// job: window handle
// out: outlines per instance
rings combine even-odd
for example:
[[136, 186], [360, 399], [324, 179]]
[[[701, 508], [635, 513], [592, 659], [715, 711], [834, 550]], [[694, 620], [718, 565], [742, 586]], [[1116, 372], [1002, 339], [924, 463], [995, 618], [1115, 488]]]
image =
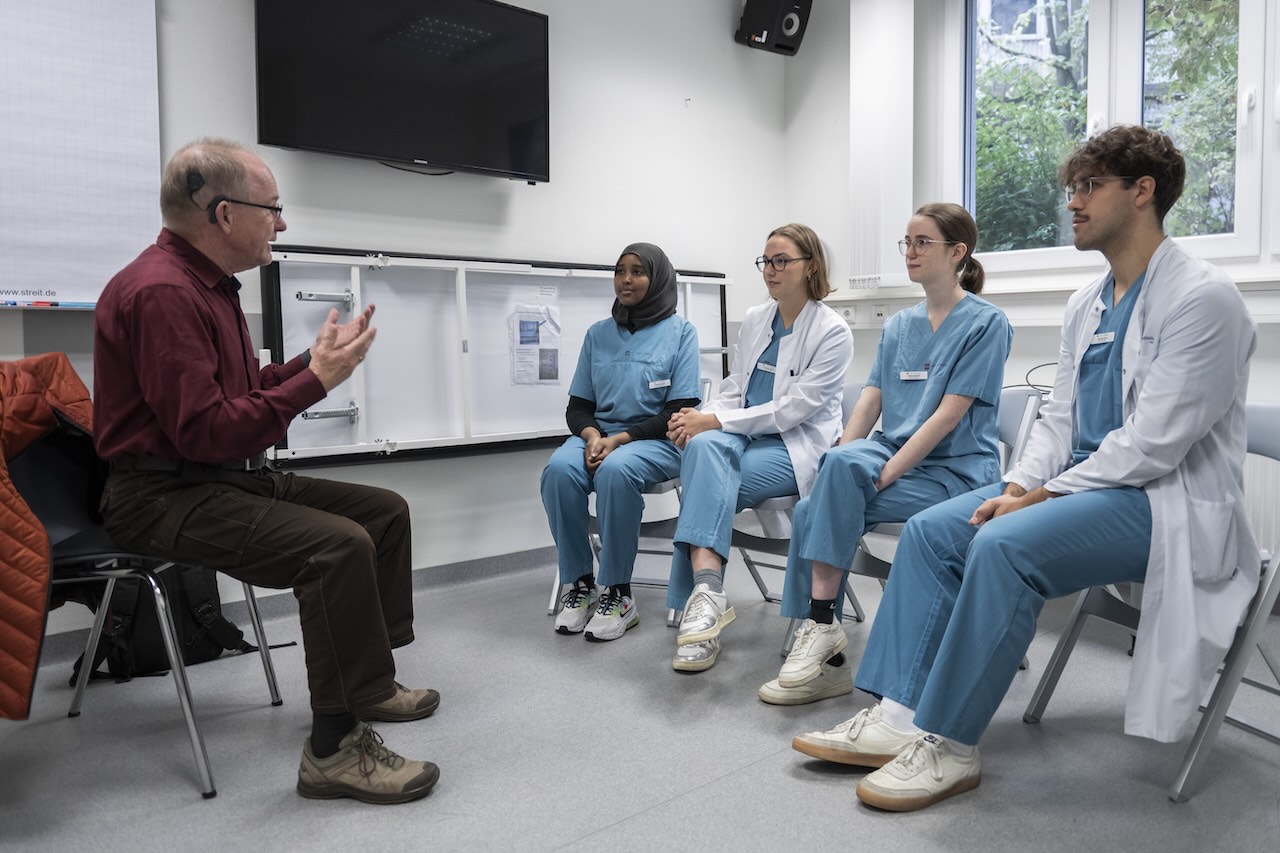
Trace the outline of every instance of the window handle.
[[1237, 121], [1238, 133], [1242, 133], [1247, 130], [1250, 119], [1250, 115], [1256, 107], [1256, 87], [1252, 86], [1241, 87], [1238, 94], [1237, 109]]

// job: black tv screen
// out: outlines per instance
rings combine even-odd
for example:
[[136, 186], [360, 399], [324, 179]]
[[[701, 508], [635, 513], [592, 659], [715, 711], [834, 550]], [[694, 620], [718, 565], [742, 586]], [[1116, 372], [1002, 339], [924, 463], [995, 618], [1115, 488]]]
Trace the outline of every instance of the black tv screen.
[[549, 181], [548, 16], [488, 0], [256, 0], [258, 140], [261, 144], [346, 155], [444, 170], [458, 170], [535, 181]]

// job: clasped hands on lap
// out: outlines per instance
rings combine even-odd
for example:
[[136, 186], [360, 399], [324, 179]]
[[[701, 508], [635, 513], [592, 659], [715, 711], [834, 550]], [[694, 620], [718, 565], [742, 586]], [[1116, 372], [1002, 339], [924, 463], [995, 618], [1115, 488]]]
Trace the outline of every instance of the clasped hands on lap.
[[672, 415], [668, 422], [667, 429], [667, 438], [673, 442], [677, 448], [684, 449], [691, 438], [705, 431], [721, 429], [722, 425], [718, 417], [713, 413], [705, 413], [693, 408], [686, 407]]

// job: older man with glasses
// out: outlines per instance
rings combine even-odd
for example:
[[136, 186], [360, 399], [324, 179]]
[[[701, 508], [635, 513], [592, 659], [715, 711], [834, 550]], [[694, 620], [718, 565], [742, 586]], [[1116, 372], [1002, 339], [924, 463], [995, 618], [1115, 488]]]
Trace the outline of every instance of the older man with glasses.
[[258, 366], [239, 301], [237, 273], [271, 262], [271, 241], [286, 228], [274, 178], [264, 161], [233, 141], [205, 139], [180, 149], [166, 167], [160, 192], [164, 227], [156, 241], [110, 281], [96, 306], [94, 400], [97, 450], [112, 465], [101, 505], [106, 526], [120, 547], [170, 560], [215, 568], [239, 580], [265, 587], [292, 588], [298, 601], [313, 715], [311, 734], [303, 749], [297, 789], [304, 797], [349, 797], [372, 803], [401, 803], [427, 795], [440, 773], [431, 762], [405, 760], [385, 747], [367, 721], [414, 721], [433, 714], [440, 700], [434, 689], [411, 690], [396, 682], [392, 649], [414, 641], [409, 510], [402, 497], [390, 491], [276, 472], [265, 466], [264, 451], [282, 437], [291, 420], [350, 376], [373, 344], [372, 306], [343, 325], [332, 310], [310, 349], [283, 365]]

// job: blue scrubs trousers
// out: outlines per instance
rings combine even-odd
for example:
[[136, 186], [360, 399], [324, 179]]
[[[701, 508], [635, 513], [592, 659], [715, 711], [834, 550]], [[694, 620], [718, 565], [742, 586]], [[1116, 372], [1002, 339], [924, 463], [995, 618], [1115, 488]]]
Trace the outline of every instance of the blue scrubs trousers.
[[584, 459], [585, 441], [574, 435], [553, 453], [541, 476], [541, 495], [551, 531], [557, 546], [560, 582], [567, 584], [592, 571], [593, 557], [589, 539], [588, 495], [594, 489], [596, 493], [596, 513], [601, 542], [600, 566], [597, 583], [606, 586], [628, 583], [633, 573], [644, 506], [643, 491], [647, 486], [674, 478], [680, 473], [680, 453], [671, 442], [663, 440], [641, 440], [622, 445], [610, 452], [592, 476], [587, 472]]
[[[798, 504], [794, 513], [781, 608], [784, 618], [808, 618], [812, 589], [812, 561], [816, 560], [846, 570], [852, 564], [862, 533], [880, 522], [903, 522], [918, 512], [968, 490], [946, 469], [916, 467], [879, 493], [875, 486], [884, 465], [895, 452], [891, 446], [875, 440], [861, 439], [829, 449], [820, 460], [818, 473], [812, 493]], [[837, 616], [842, 615], [843, 595], [837, 595]]]
[[723, 566], [731, 547], [733, 517], [738, 512], [770, 498], [798, 494], [798, 488], [789, 454], [779, 435], [753, 437], [727, 433], [722, 430], [709, 430], [695, 436], [684, 448], [681, 461], [682, 505], [674, 539], [673, 556], [668, 588], [667, 607], [682, 610], [693, 588], [693, 574], [690, 556], [690, 547], [707, 547], [720, 555]]
[[1003, 482], [970, 492], [918, 513], [907, 522], [855, 681], [860, 690], [891, 699], [915, 711], [915, 724], [923, 730], [967, 744], [977, 744], [1002, 700], [1035, 633], [1036, 621], [1046, 599], [1063, 596], [1094, 586], [1144, 579], [1151, 541], [1151, 510], [1144, 490], [1124, 487], [1068, 494], [1004, 515], [976, 528], [968, 523], [975, 509], [986, 499], [1002, 493]]

